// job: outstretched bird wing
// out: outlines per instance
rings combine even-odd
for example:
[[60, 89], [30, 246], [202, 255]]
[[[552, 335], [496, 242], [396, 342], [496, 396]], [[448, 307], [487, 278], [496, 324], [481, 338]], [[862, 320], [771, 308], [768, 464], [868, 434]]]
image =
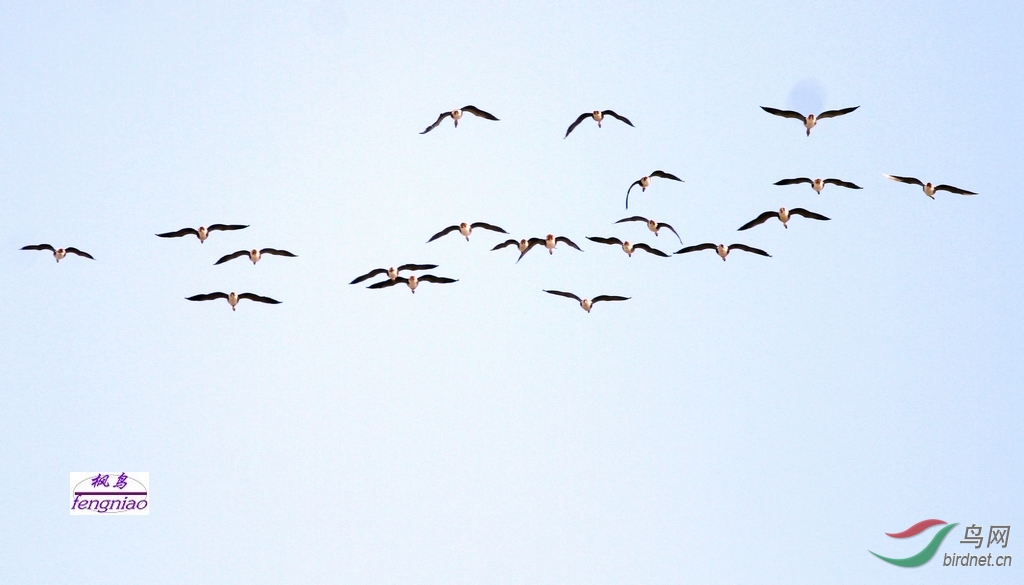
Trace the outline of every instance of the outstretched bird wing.
[[829, 221], [830, 218], [814, 212], [809, 211], [803, 208], [794, 208], [789, 210], [789, 215], [798, 215], [806, 218], [824, 221]]
[[650, 177], [655, 177], [664, 178], [681, 182], [684, 182], [676, 176], [666, 172], [660, 170], [656, 170], [650, 174]]
[[451, 116], [451, 112], [442, 112], [439, 116], [435, 122], [419, 134], [425, 134], [439, 126], [442, 121], [447, 117]]
[[895, 181], [910, 184], [918, 185], [923, 187], [925, 185], [919, 179], [911, 177], [907, 177], [891, 175], [886, 174], [885, 177]]
[[566, 237], [562, 236], [555, 238], [556, 243], [561, 242], [565, 243], [571, 247], [579, 251], [583, 251], [576, 244]]
[[612, 237], [608, 238], [604, 237], [587, 237], [587, 239], [598, 243], [612, 245], [618, 245], [622, 246], [623, 242], [617, 238]]
[[269, 297], [262, 296], [251, 293], [243, 293], [238, 295], [238, 299], [246, 299], [258, 302], [269, 304], [280, 304], [280, 301], [278, 301]]
[[620, 223], [631, 222], [638, 222], [636, 221], [647, 223], [649, 219], [639, 216], [633, 216], [631, 217], [622, 219], [615, 222], [616, 224]]
[[193, 228], [184, 228], [176, 231], [158, 234], [155, 234], [159, 237], [166, 238], [171, 238], [182, 237], [186, 235], [194, 235], [198, 236], [198, 231]]
[[771, 255], [763, 250], [756, 248], [743, 244], [733, 244], [728, 246], [729, 250], [737, 249], [745, 251], [768, 257]]
[[584, 113], [579, 116], [568, 128], [564, 137], [562, 138], [567, 138], [568, 135], [584, 120], [589, 117], [593, 117], [593, 113]]
[[356, 284], [362, 282], [379, 274], [386, 274], [389, 270], [382, 268], [371, 270], [371, 271], [354, 279], [350, 284]]
[[206, 301], [224, 298], [225, 299], [229, 298], [229, 294], [222, 292], [215, 292], [213, 293], [201, 294], [186, 298], [186, 300], [193, 301]]
[[681, 245], [682, 243], [681, 238], [674, 228], [670, 225], [666, 223], [657, 223], [657, 229], [666, 228], [676, 235]]
[[852, 189], [863, 189], [854, 183], [832, 178], [824, 179], [823, 183], [828, 184], [833, 184], [842, 187]]
[[476, 222], [470, 225], [472, 229], [480, 228], [501, 233], [507, 234], [508, 232], [501, 228], [484, 222]]
[[633, 245], [634, 250], [643, 250], [651, 254], [661, 257], [669, 257], [669, 255], [662, 251], [651, 247], [647, 244], [643, 243], [639, 243]]
[[510, 246], [518, 246], [519, 241], [514, 239], [510, 239], [498, 244], [491, 249], [491, 251], [495, 251]]
[[95, 259], [91, 255], [76, 248], [72, 247], [65, 248], [65, 252], [74, 254], [90, 259]]
[[702, 244], [685, 247], [674, 253], [677, 254], [683, 254], [691, 252], [704, 250], [711, 249], [717, 249], [717, 245], [713, 243], [704, 243]]
[[498, 121], [496, 117], [489, 113], [479, 109], [471, 105], [467, 105], [462, 108], [462, 111], [471, 113], [475, 115], [489, 120]]
[[450, 233], [454, 231], [459, 230], [459, 225], [453, 225], [437, 233], [430, 238], [427, 242], [428, 243], [433, 241]]
[[427, 282], [444, 284], [457, 282], [457, 279], [454, 279], [446, 277], [440, 277], [428, 274], [418, 277], [419, 282]]
[[785, 179], [775, 182], [774, 185], [780, 186], [797, 184], [806, 183], [813, 184], [813, 180], [809, 178], [804, 177]]
[[793, 111], [789, 110], [782, 110], [774, 108], [761, 106], [761, 109], [770, 114], [782, 117], [789, 118], [797, 119], [802, 121], [806, 121], [806, 117], [798, 112]]
[[976, 195], [977, 193], [969, 191], [948, 185], [942, 184], [935, 187], [935, 191], [945, 191], [950, 192], [955, 194], [966, 195]]
[[595, 303], [605, 301], [622, 301], [629, 300], [631, 297], [627, 297], [612, 295], [600, 295], [593, 298], [590, 302]]
[[634, 126], [628, 119], [623, 116], [619, 115], [611, 110], [606, 110], [602, 111], [602, 116], [611, 116], [623, 122], [632, 127]]
[[215, 262], [215, 266], [239, 257], [244, 256], [249, 256], [249, 250], [241, 250], [234, 253], [223, 256], [219, 260]]
[[432, 269], [438, 267], [438, 265], [430, 264], [405, 264], [398, 267], [396, 271], [416, 271]]
[[576, 300], [578, 302], [582, 302], [582, 299], [573, 293], [561, 291], [551, 290], [544, 290], [543, 292]]
[[389, 279], [369, 285], [367, 288], [370, 289], [380, 289], [392, 286], [399, 283], [408, 283], [408, 279], [404, 277], [399, 277], [393, 281]]
[[241, 225], [235, 224], [231, 225], [219, 224], [213, 224], [207, 228], [207, 232], [214, 231], [230, 231], [244, 229], [250, 226], [247, 225]]
[[52, 245], [46, 244], [40, 244], [38, 245], [28, 245], [21, 248], [21, 250], [47, 250], [52, 252], [56, 252]]
[[296, 255], [290, 252], [285, 250], [281, 250], [270, 248], [264, 248], [260, 250], [260, 255], [266, 254], [282, 256], [287, 257], [297, 257]]
[[828, 118], [832, 118], [844, 115], [852, 112], [859, 108], [859, 105], [854, 107], [850, 107], [837, 110], [831, 110], [823, 112], [816, 117], [820, 120]]
[[776, 211], [766, 211], [753, 220], [750, 221], [737, 230], [739, 231], [743, 231], [759, 225], [772, 218], [778, 218], [780, 214]]

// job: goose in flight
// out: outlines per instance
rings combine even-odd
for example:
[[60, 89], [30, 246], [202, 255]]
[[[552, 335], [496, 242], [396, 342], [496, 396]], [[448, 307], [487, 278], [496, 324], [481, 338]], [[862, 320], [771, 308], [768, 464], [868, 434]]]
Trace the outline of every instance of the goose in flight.
[[645, 192], [647, 187], [649, 187], [651, 178], [664, 178], [680, 182], [684, 182], [681, 179], [674, 175], [660, 170], [656, 170], [649, 175], [641, 178], [631, 184], [627, 191], [626, 202], [626, 209], [628, 209], [628, 199], [632, 188], [638, 185], [641, 186], [642, 192]]
[[420, 282], [427, 282], [443, 284], [458, 282], [454, 279], [445, 277], [439, 277], [428, 274], [419, 277], [412, 275], [407, 278], [399, 276], [393, 280], [391, 279], [378, 282], [367, 287], [370, 289], [380, 289], [390, 287], [396, 284], [401, 283], [407, 284], [413, 294]]
[[635, 250], [642, 250], [656, 256], [665, 257], [669, 257], [669, 255], [644, 243], [639, 243], [633, 244], [628, 241], [623, 241], [613, 237], [609, 238], [597, 237], [587, 237], [587, 239], [598, 243], [612, 245], [619, 245], [630, 258]]
[[430, 264], [405, 264], [398, 267], [381, 268], [375, 269], [351, 281], [350, 284], [356, 284], [362, 282], [379, 274], [386, 274], [391, 281], [395, 281], [399, 277], [399, 272], [406, 271], [416, 271], [432, 269], [438, 267], [438, 265]]
[[74, 247], [60, 248], [55, 248], [48, 244], [41, 244], [37, 245], [30, 245], [22, 247], [21, 250], [44, 250], [51, 251], [58, 264], [61, 259], [65, 258], [68, 253], [73, 254], [90, 259], [94, 259], [93, 256]]
[[774, 185], [781, 186], [805, 183], [809, 183], [816, 192], [820, 194], [826, 184], [831, 184], [850, 189], [861, 189], [863, 188], [853, 183], [833, 178], [823, 179], [818, 178], [812, 179], [804, 177], [797, 178], [784, 179], [774, 183]]
[[681, 238], [674, 228], [670, 225], [666, 223], [661, 223], [639, 216], [632, 216], [634, 217], [625, 218], [615, 222], [615, 224], [629, 222], [642, 222], [646, 223], [648, 229], [656, 236], [658, 236], [659, 229], [666, 228], [676, 235], [679, 240], [680, 244], [682, 244]]
[[182, 237], [188, 235], [193, 235], [197, 236], [200, 242], [204, 243], [209, 236], [209, 233], [213, 231], [230, 231], [243, 229], [249, 227], [248, 225], [236, 225], [214, 224], [207, 227], [200, 226], [198, 229], [190, 228], [184, 228], [177, 231], [164, 233], [155, 235], [164, 238], [173, 238]]
[[795, 215], [822, 221], [829, 221], [829, 218], [817, 213], [801, 208], [795, 208], [787, 210], [784, 206], [777, 211], [766, 211], [753, 220], [743, 225], [738, 231], [743, 231], [759, 225], [772, 218], [778, 218], [782, 223], [784, 227], [788, 229], [787, 222]]
[[528, 243], [532, 245], [542, 244], [552, 255], [557, 243], [562, 242], [577, 250], [582, 252], [582, 250], [573, 242], [568, 238], [563, 236], [556, 237], [552, 234], [548, 234], [545, 238], [531, 238]]
[[247, 256], [252, 262], [255, 265], [261, 258], [265, 254], [289, 257], [297, 257], [293, 253], [283, 250], [279, 250], [271, 248], [262, 248], [264, 249], [241, 250], [231, 254], [226, 255], [220, 258], [214, 265], [218, 265], [236, 258]]
[[583, 121], [588, 118], [595, 119], [600, 129], [603, 118], [606, 116], [610, 116], [623, 122], [632, 127], [634, 126], [628, 119], [618, 114], [611, 110], [605, 110], [603, 111], [595, 111], [588, 113], [581, 114], [568, 128], [564, 138], [565, 138]]
[[544, 290], [544, 292], [551, 294], [573, 299], [577, 301], [584, 310], [589, 313], [593, 305], [602, 301], [623, 301], [631, 299], [628, 297], [609, 295], [601, 295], [597, 296], [592, 299], [583, 299], [572, 293], [554, 290]]
[[763, 256], [770, 257], [770, 254], [760, 249], [755, 248], [742, 244], [734, 244], [727, 246], [721, 244], [706, 243], [697, 245], [685, 247], [674, 254], [683, 254], [696, 251], [705, 250], [715, 250], [720, 257], [724, 261], [731, 250], [736, 249], [757, 254]]
[[797, 112], [790, 110], [781, 110], [762, 106], [761, 108], [766, 112], [781, 117], [797, 119], [802, 121], [808, 137], [812, 128], [816, 125], [819, 120], [841, 116], [852, 112], [859, 108], [859, 106], [850, 107], [837, 110], [831, 110], [823, 112], [819, 115], [809, 114], [805, 116]]
[[976, 195], [977, 193], [944, 184], [934, 185], [930, 182], [924, 183], [918, 179], [911, 177], [904, 177], [885, 174], [884, 176], [894, 181], [921, 186], [925, 194], [930, 198], [934, 199], [934, 194], [938, 191], [945, 191], [962, 195]]
[[462, 108], [447, 112], [442, 112], [434, 123], [426, 128], [421, 134], [426, 134], [440, 125], [445, 118], [450, 117], [453, 119], [454, 125], [457, 128], [459, 121], [463, 116], [467, 112], [489, 120], [498, 121], [498, 118], [489, 113], [479, 109], [471, 105], [467, 105]]
[[495, 246], [490, 251], [494, 251], [505, 248], [509, 246], [515, 246], [521, 252], [516, 263], [518, 263], [527, 252], [535, 246], [539, 244], [543, 244], [546, 240], [539, 238], [531, 238], [529, 239], [522, 239], [520, 240], [510, 239]]
[[428, 243], [444, 236], [456, 230], [469, 241], [469, 237], [473, 230], [479, 228], [506, 234], [508, 233], [502, 228], [482, 222], [477, 222], [470, 224], [464, 222], [458, 225], [450, 226], [432, 236], [427, 242]]
[[236, 294], [235, 292], [228, 293], [220, 292], [212, 292], [214, 293], [203, 294], [187, 297], [186, 300], [193, 301], [206, 301], [220, 299], [227, 299], [233, 311], [240, 300], [245, 299], [268, 304], [280, 304], [280, 301], [267, 297], [261, 296], [251, 293]]

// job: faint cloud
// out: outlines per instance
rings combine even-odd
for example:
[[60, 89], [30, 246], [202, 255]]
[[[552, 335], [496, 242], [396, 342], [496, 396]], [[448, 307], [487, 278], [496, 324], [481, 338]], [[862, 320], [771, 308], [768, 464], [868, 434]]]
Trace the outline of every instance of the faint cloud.
[[796, 83], [790, 91], [787, 104], [788, 108], [805, 114], [810, 113], [820, 113], [824, 106], [826, 93], [823, 85], [815, 79], [807, 78]]
[[338, 0], [308, 0], [306, 9], [308, 25], [313, 32], [324, 37], [335, 38], [342, 36], [347, 24], [347, 17], [342, 3]]

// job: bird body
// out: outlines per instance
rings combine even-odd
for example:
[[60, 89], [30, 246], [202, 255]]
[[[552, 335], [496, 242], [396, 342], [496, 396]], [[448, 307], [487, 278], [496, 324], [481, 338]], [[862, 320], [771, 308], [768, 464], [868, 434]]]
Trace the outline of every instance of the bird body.
[[915, 178], [890, 175], [886, 174], [885, 177], [895, 181], [910, 184], [914, 184], [922, 187], [924, 193], [930, 198], [934, 200], [934, 196], [937, 191], [945, 191], [962, 195], [975, 195], [978, 193], [972, 192], [945, 184], [935, 185], [929, 182], [925, 183]]
[[589, 313], [595, 303], [605, 301], [623, 301], [628, 300], [631, 298], [622, 296], [610, 295], [601, 295], [597, 296], [592, 299], [582, 298], [572, 293], [554, 290], [544, 290], [544, 292], [555, 295], [573, 299], [577, 301], [584, 310]]
[[186, 300], [193, 301], [208, 301], [222, 298], [227, 300], [233, 311], [236, 310], [236, 306], [242, 298], [268, 304], [280, 304], [280, 301], [271, 298], [249, 293], [236, 294], [235, 292], [228, 293], [218, 292], [202, 294], [186, 298]]
[[724, 262], [732, 249], [737, 249], [768, 257], [771, 255], [760, 249], [755, 248], [742, 244], [734, 244], [727, 246], [723, 244], [706, 243], [697, 245], [685, 247], [674, 254], [683, 254], [691, 252], [710, 249], [715, 250]]
[[762, 106], [761, 108], [766, 112], [777, 116], [801, 120], [806, 130], [806, 135], [809, 136], [812, 128], [821, 120], [841, 116], [850, 113], [859, 108], [859, 106], [850, 107], [837, 110], [831, 110], [823, 112], [816, 116], [813, 114], [804, 115], [791, 110], [783, 110]]
[[22, 247], [21, 250], [47, 250], [52, 252], [55, 259], [58, 263], [70, 253], [90, 259], [94, 259], [91, 255], [74, 247], [60, 248], [55, 248], [48, 244], [41, 244], [37, 245], [30, 245]]

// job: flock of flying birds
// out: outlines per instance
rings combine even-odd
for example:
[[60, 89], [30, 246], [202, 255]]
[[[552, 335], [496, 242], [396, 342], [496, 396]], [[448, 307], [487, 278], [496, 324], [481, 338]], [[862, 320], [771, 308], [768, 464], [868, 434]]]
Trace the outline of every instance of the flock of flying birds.
[[[420, 283], [449, 284], [458, 280], [431, 274], [402, 276], [401, 272], [419, 272], [438, 268], [435, 264], [410, 264], [387, 268], [377, 268], [355, 278], [350, 284], [357, 284], [381, 275], [387, 278], [368, 285], [368, 289], [383, 289], [402, 283], [414, 293]], [[533, 248], [541, 245], [552, 255], [559, 242], [581, 252], [580, 247], [567, 237], [550, 234], [542, 238], [507, 239], [490, 249], [495, 251], [514, 246], [520, 252], [516, 264]], [[821, 214], [801, 208], [783, 209], [765, 211], [740, 227], [738, 231], [744, 231], [777, 218], [786, 229], [794, 215], [823, 222], [831, 219]], [[819, 121], [852, 113], [858, 106], [805, 115], [798, 112], [761, 106], [764, 111], [776, 116], [801, 120], [808, 136]], [[741, 243], [727, 245], [708, 242], [684, 247], [673, 254], [682, 254], [713, 249], [724, 262], [733, 249], [769, 257], [766, 251]], [[214, 224], [157, 234], [160, 238], [177, 238], [193, 235], [203, 244], [214, 231], [232, 231], [244, 229], [249, 225], [227, 224]], [[270, 304], [280, 304], [278, 300], [248, 292], [232, 293], [214, 292], [186, 297], [190, 301], [204, 301], [226, 299], [233, 310], [241, 299]], [[587, 237], [591, 242], [618, 246], [630, 257], [638, 250], [659, 257], [670, 257], [668, 253], [644, 243], [636, 243], [614, 237]], [[928, 197], [934, 199], [936, 192], [942, 191], [962, 195], [974, 195], [978, 193], [945, 184], [934, 185], [916, 178], [886, 174], [886, 179], [919, 186]], [[450, 116], [455, 128], [466, 113], [491, 121], [499, 121], [495, 116], [472, 105], [443, 113], [420, 134], [426, 134], [437, 128]], [[427, 242], [432, 242], [456, 231], [468, 241], [473, 230], [486, 230], [508, 235], [503, 228], [484, 222], [464, 223], [447, 227], [433, 235]], [[846, 180], [799, 177], [781, 180], [773, 184], [781, 186], [807, 183], [819, 194], [828, 184], [853, 190], [862, 188]], [[222, 256], [214, 265], [218, 265], [245, 256], [255, 265], [264, 255], [297, 257], [289, 251], [272, 248], [241, 250]], [[548, 294], [574, 299], [588, 314], [596, 303], [604, 301], [626, 301], [629, 297], [615, 295], [600, 295], [584, 299], [569, 291], [543, 290]], [[632, 121], [611, 110], [595, 111], [582, 114], [567, 128], [564, 139], [588, 118], [594, 120], [599, 128], [608, 116], [633, 127]], [[58, 263], [70, 254], [94, 260], [93, 256], [75, 247], [54, 248], [51, 244], [24, 245], [21, 250], [50, 251]], [[628, 211], [629, 196], [633, 188], [639, 186], [642, 192], [649, 188], [653, 178], [682, 182], [679, 177], [661, 170], [657, 170], [631, 183], [626, 192], [625, 206]], [[669, 229], [683, 243], [677, 231], [669, 224], [640, 216], [630, 216], [614, 223], [643, 223], [656, 237], [661, 229]]]

